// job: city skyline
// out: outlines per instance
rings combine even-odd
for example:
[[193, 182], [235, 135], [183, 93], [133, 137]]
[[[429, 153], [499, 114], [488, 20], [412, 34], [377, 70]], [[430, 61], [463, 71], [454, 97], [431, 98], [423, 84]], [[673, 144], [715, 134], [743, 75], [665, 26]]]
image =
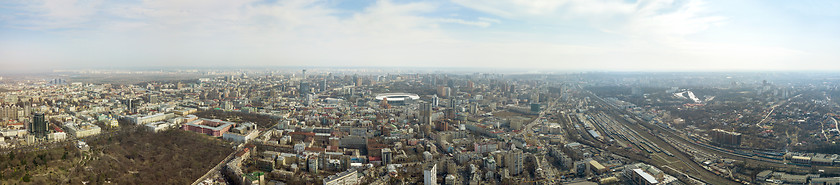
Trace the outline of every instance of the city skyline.
[[311, 66], [316, 67], [360, 67], [488, 68], [584, 71], [770, 71], [805, 70], [837, 71], [840, 67], [840, 55], [833, 51], [839, 46], [840, 23], [836, 22], [840, 3], [829, 1], [667, 1], [503, 1], [488, 2], [465, 0], [441, 1], [280, 1], [153, 1], [131, 2], [87, 1], [13, 1], [0, 3], [0, 72], [48, 71], [53, 69], [159, 67]]

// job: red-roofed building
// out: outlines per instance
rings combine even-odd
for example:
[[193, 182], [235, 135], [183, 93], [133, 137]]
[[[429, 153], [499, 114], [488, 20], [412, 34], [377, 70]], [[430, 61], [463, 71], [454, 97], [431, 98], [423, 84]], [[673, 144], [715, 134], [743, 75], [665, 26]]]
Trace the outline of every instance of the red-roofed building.
[[216, 137], [220, 137], [230, 129], [236, 125], [236, 123], [218, 120], [217, 119], [213, 120], [207, 119], [199, 119], [189, 122], [182, 127], [186, 131], [191, 131], [205, 134]]
[[26, 126], [25, 125], [24, 123], [9, 123], [11, 124], [7, 124], [7, 126], [12, 128], [13, 129], [22, 129]]

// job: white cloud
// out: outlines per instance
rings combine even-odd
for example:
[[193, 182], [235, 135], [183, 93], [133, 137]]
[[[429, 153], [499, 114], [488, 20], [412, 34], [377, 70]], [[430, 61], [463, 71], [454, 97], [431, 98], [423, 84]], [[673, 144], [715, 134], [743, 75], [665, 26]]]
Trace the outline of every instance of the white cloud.
[[636, 2], [590, 0], [524, 0], [494, 1], [490, 2], [477, 0], [453, 0], [463, 6], [499, 16], [526, 21], [539, 21], [546, 24], [559, 24], [567, 21], [578, 20], [585, 20], [594, 26], [606, 32], [622, 34], [631, 37], [643, 37], [647, 38], [682, 36], [703, 31], [724, 20], [724, 17], [707, 15], [707, 11], [702, 0], [686, 0], [682, 1], [668, 0], [641, 0]]
[[41, 1], [26, 1], [20, 2], [24, 12], [11, 15], [10, 25], [7, 26], [29, 29], [40, 30], [74, 27], [79, 27], [83, 23], [90, 21], [97, 12], [99, 7], [102, 3], [102, 0], [43, 0]]
[[493, 23], [491, 23], [488, 21], [469, 21], [461, 19], [446, 18], [437, 19], [440, 21], [440, 22], [447, 23], [454, 23], [466, 25], [482, 27], [488, 27]]
[[479, 17], [478, 20], [486, 22], [498, 24], [503, 23], [500, 20], [491, 18], [483, 17]]
[[[454, 0], [460, 5], [487, 13], [477, 17], [441, 16], [440, 4], [425, 2], [402, 3], [380, 0], [361, 10], [345, 10], [334, 7], [329, 2], [314, 0], [282, 0], [275, 2], [190, 0], [186, 1], [147, 0], [140, 2], [86, 2], [67, 1], [65, 5], [39, 4], [26, 7], [32, 19], [19, 19], [17, 23], [40, 29], [71, 28], [54, 30], [58, 36], [50, 41], [30, 44], [26, 48], [48, 54], [37, 55], [19, 49], [0, 51], [0, 62], [34, 61], [41, 64], [55, 64], [59, 66], [98, 65], [238, 65], [390, 66], [534, 68], [553, 69], [620, 69], [629, 70], [664, 69], [696, 69], [729, 68], [750, 69], [756, 67], [787, 66], [791, 60], [812, 54], [793, 49], [750, 44], [693, 41], [690, 36], [708, 31], [727, 21], [725, 17], [712, 15], [701, 0], [641, 0], [635, 3], [620, 1], [582, 0], [522, 0], [500, 1]], [[567, 42], [562, 39], [548, 39], [568, 34], [563, 29], [569, 23], [603, 32], [579, 34], [583, 42]], [[464, 33], [457, 29], [450, 30], [442, 24], [458, 24], [480, 27], [480, 31]], [[621, 37], [604, 43], [586, 42], [604, 36]], [[555, 27], [543, 32], [532, 32], [536, 26]], [[526, 25], [521, 28], [493, 29], [509, 25]], [[10, 43], [0, 43], [0, 48], [13, 48]], [[68, 6], [68, 10], [44, 8]], [[490, 39], [463, 38], [467, 35]], [[9, 39], [0, 35], [0, 41]]]

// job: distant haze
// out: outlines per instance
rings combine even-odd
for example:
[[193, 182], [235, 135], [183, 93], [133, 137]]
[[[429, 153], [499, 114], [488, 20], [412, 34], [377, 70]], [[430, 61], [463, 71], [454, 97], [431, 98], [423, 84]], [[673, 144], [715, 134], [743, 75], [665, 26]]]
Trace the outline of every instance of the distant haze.
[[149, 0], [139, 1], [61, 0], [33, 1], [14, 0], [0, 2], [0, 73], [60, 69], [189, 66], [205, 67], [226, 66], [409, 67], [439, 68], [458, 67], [542, 69], [548, 70], [661, 71], [771, 70], [840, 70], [840, 1], [688, 0], [645, 0], [631, 1], [573, 0], [453, 0], [411, 1], [271, 0], [265, 1], [241, 0]]

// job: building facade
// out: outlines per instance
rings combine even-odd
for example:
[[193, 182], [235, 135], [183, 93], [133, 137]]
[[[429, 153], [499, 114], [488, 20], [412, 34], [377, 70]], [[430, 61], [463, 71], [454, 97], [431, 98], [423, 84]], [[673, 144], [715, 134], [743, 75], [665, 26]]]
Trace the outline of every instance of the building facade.
[[727, 131], [719, 129], [713, 129], [710, 133], [711, 140], [716, 143], [724, 145], [735, 146], [739, 146], [741, 142], [741, 134], [736, 132]]
[[230, 129], [237, 124], [232, 122], [223, 121], [216, 119], [211, 120], [209, 119], [198, 119], [187, 123], [183, 126], [183, 130], [187, 131], [191, 131], [205, 134], [216, 137], [219, 137], [230, 130]]

